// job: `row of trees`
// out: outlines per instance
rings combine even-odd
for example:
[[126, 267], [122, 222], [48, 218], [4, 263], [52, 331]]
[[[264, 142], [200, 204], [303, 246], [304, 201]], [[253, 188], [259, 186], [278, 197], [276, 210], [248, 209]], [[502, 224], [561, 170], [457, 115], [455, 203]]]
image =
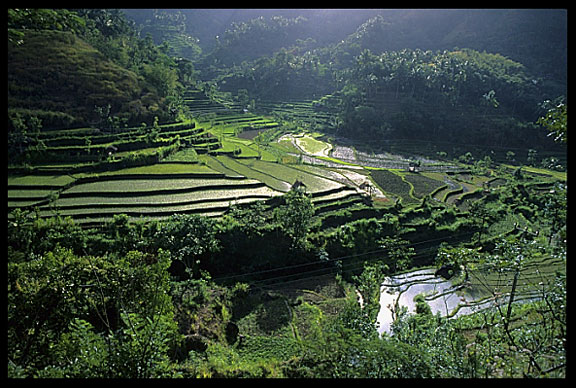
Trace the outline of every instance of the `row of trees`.
[[543, 112], [539, 106], [546, 92], [540, 85], [541, 80], [533, 78], [527, 73], [522, 65], [497, 54], [482, 53], [468, 49], [437, 52], [405, 49], [400, 51], [388, 52], [377, 55], [365, 50], [358, 55], [353, 65], [337, 74], [343, 87], [340, 92], [340, 101], [330, 100], [338, 105], [330, 107], [341, 116], [342, 123], [341, 128], [351, 137], [372, 137], [422, 139], [434, 141], [448, 141], [499, 146], [516, 146], [531, 147], [545, 143], [549, 148], [554, 144], [539, 134], [535, 121]]

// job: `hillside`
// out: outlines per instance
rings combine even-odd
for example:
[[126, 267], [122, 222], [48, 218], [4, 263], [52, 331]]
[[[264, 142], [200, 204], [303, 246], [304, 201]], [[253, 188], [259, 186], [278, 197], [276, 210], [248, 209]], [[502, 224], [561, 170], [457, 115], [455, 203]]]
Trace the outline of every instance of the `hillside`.
[[[267, 20], [278, 16], [288, 19], [302, 18], [297, 29], [283, 35], [282, 44], [293, 45], [300, 39], [311, 38], [310, 48], [324, 47], [344, 41], [354, 43], [377, 52], [398, 50], [404, 48], [428, 50], [452, 50], [457, 47], [501, 54], [524, 64], [533, 72], [551, 79], [565, 81], [567, 66], [566, 34], [567, 28], [567, 12], [561, 9], [160, 9], [156, 10], [126, 9], [125, 14], [139, 24], [147, 26], [162, 14], [165, 18], [177, 16], [187, 34], [198, 39], [198, 44], [206, 55], [215, 50], [227, 55], [226, 51], [219, 49], [220, 44], [234, 43], [232, 49], [240, 53], [243, 49], [245, 59], [253, 56], [252, 50], [263, 50], [248, 34], [237, 36], [235, 30], [248, 28], [256, 18]], [[267, 56], [283, 47], [278, 40], [271, 36], [266, 36]], [[225, 40], [233, 37], [233, 42]]]
[[94, 108], [110, 106], [109, 117], [116, 116], [121, 120], [133, 123], [150, 122], [154, 115], [158, 114], [162, 102], [158, 94], [134, 73], [106, 59], [103, 54], [71, 32], [41, 30], [43, 31], [25, 31], [20, 44], [8, 44], [8, 99], [9, 113], [19, 112], [34, 115], [41, 120], [43, 128], [60, 128], [98, 123], [103, 118]]

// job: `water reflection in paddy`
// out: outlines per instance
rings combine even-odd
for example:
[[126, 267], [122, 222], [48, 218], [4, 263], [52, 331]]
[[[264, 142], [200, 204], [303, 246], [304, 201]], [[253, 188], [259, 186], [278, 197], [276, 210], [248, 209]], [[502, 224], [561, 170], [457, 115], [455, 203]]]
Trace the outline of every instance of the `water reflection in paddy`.
[[[389, 333], [394, 317], [392, 310], [400, 306], [405, 306], [410, 313], [415, 313], [416, 306], [412, 298], [419, 294], [423, 294], [433, 314], [439, 312], [443, 316], [449, 315], [455, 309], [460, 305], [462, 306], [471, 301], [469, 296], [461, 296], [457, 293], [458, 287], [454, 287], [451, 281], [445, 279], [434, 275], [435, 269], [423, 269], [407, 273], [396, 275], [387, 279], [381, 286], [380, 305], [380, 309], [377, 320], [379, 326], [377, 331], [381, 334], [385, 332]], [[465, 310], [460, 309], [457, 315], [464, 313], [466, 311], [471, 312], [470, 307]]]
[[[455, 317], [472, 313], [495, 305], [495, 300], [486, 294], [470, 294], [471, 290], [458, 286], [454, 286], [451, 281], [435, 275], [435, 269], [422, 269], [416, 271], [395, 275], [386, 279], [381, 286], [380, 301], [380, 310], [377, 318], [378, 330], [379, 334], [391, 332], [391, 325], [394, 319], [393, 309], [399, 310], [401, 306], [407, 307], [409, 313], [415, 313], [416, 305], [413, 299], [419, 294], [423, 294], [433, 314], [439, 313], [443, 316]], [[517, 295], [515, 301], [521, 302], [538, 299], [537, 290], [530, 292], [523, 292], [522, 295]], [[508, 304], [508, 295], [502, 295], [498, 300], [499, 305]]]

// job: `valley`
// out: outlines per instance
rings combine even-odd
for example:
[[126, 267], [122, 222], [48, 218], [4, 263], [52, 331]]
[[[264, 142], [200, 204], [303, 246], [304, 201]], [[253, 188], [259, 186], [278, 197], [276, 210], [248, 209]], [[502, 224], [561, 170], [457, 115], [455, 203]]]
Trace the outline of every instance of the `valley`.
[[229, 10], [9, 9], [7, 219], [8, 261], [8, 377], [13, 378], [279, 378], [566, 378], [567, 120], [563, 48], [557, 26], [538, 36], [531, 31], [563, 20], [564, 10]]

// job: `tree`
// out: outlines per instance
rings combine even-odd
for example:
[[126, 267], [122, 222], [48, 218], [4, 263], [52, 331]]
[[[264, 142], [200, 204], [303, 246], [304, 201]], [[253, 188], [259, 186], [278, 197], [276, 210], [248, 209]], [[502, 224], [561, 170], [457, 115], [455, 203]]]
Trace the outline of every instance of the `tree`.
[[36, 116], [29, 114], [25, 114], [18, 112], [9, 112], [8, 117], [8, 154], [12, 163], [17, 162], [21, 156], [25, 156], [28, 160], [27, 150], [38, 151], [43, 147], [45, 148], [44, 142], [40, 140], [38, 136], [42, 127], [42, 120]]
[[516, 154], [512, 151], [507, 151], [506, 154], [506, 160], [509, 162], [514, 162]]
[[478, 238], [477, 245], [480, 246], [483, 234], [486, 228], [486, 224], [493, 216], [493, 215], [489, 208], [487, 208], [485, 203], [479, 200], [470, 203], [469, 210], [472, 219], [479, 228]]
[[538, 153], [537, 150], [533, 149], [529, 149], [526, 161], [527, 159], [527, 164], [533, 166], [535, 166]]
[[156, 89], [161, 97], [166, 97], [174, 94], [177, 87], [179, 85], [178, 80], [178, 72], [174, 67], [161, 60], [158, 60], [151, 64], [147, 64], [143, 66], [143, 74], [147, 82]]
[[107, 255], [102, 257], [78, 256], [68, 249], [58, 248], [41, 255], [34, 255], [31, 260], [8, 263], [8, 359], [30, 376], [49, 377], [152, 377], [160, 365], [168, 360], [167, 353], [169, 345], [178, 339], [169, 293], [169, 276], [167, 269], [170, 264], [170, 256], [167, 251], [159, 251], [152, 255], [131, 250], [123, 255]]
[[542, 105], [548, 110], [546, 114], [538, 119], [537, 123], [545, 127], [550, 132], [548, 136], [552, 136], [555, 142], [567, 143], [567, 104], [560, 100], [553, 103], [547, 99]]
[[76, 12], [63, 9], [55, 9], [21, 8], [19, 9], [8, 9], [8, 17], [9, 39], [13, 36], [10, 32], [14, 29], [60, 30], [71, 31], [80, 33], [84, 31], [86, 27], [86, 20], [79, 16]]
[[556, 184], [553, 190], [544, 197], [544, 206], [542, 210], [542, 222], [550, 227], [548, 242], [548, 244], [552, 244], [552, 238], [559, 233], [562, 229], [566, 227], [567, 221], [567, 205], [566, 188], [564, 185]]
[[479, 249], [474, 249], [458, 247], [452, 247], [443, 244], [439, 249], [435, 260], [435, 264], [439, 271], [440, 269], [448, 270], [448, 277], [458, 273], [463, 270], [466, 282], [469, 278], [469, 271], [473, 265], [479, 258]]
[[238, 103], [242, 109], [248, 109], [250, 102], [250, 98], [247, 89], [239, 89], [237, 93], [237, 97], [236, 98], [238, 102]]
[[309, 230], [312, 218], [314, 214], [314, 208], [310, 196], [306, 194], [303, 190], [293, 187], [289, 192], [284, 195], [285, 204], [276, 208], [274, 212], [276, 220], [292, 240], [292, 248], [305, 248], [307, 234]]
[[201, 258], [205, 257], [220, 250], [220, 245], [219, 241], [216, 237], [216, 222], [212, 219], [196, 215], [180, 214], [175, 214], [167, 219], [167, 221], [161, 224], [159, 229], [154, 236], [157, 247], [171, 252], [173, 259], [178, 260], [185, 264], [189, 271], [195, 276], [199, 276]]
[[432, 314], [430, 306], [427, 303], [423, 294], [417, 294], [413, 299], [414, 302], [416, 306], [416, 314], [428, 315]]
[[394, 273], [405, 269], [409, 267], [413, 256], [415, 255], [414, 248], [408, 246], [409, 241], [398, 238], [388, 236], [377, 241], [380, 247], [386, 250], [386, 259], [383, 260], [389, 273]]
[[[477, 279], [493, 297], [495, 309], [486, 310], [462, 319], [480, 321], [482, 329], [477, 333], [476, 338], [467, 348], [469, 364], [473, 364], [476, 375], [520, 377], [564, 376], [566, 363], [566, 310], [565, 275], [558, 273], [553, 277], [542, 277], [535, 289], [537, 301], [527, 304], [514, 304], [519, 292], [518, 287], [525, 286], [525, 269], [529, 267], [534, 257], [540, 255], [548, 255], [552, 252], [535, 240], [531, 241], [509, 237], [495, 242], [493, 251], [482, 256], [481, 264], [484, 270], [475, 272]], [[554, 257], [565, 262], [565, 250]], [[540, 273], [536, 269], [535, 276]]]
[[458, 158], [458, 161], [467, 164], [471, 164], [474, 160], [474, 158], [470, 151], [465, 153]]
[[454, 329], [454, 323], [438, 313], [435, 315], [427, 313], [426, 302], [421, 294], [414, 298], [420, 309], [420, 314], [410, 314], [404, 308], [392, 325], [392, 335], [389, 341], [400, 349], [411, 346], [414, 356], [418, 357], [418, 362], [427, 366], [427, 374], [418, 376], [419, 377], [466, 377], [468, 367], [463, 361], [465, 342], [461, 333]]
[[492, 107], [497, 108], [500, 104], [496, 98], [494, 89], [489, 91], [482, 96], [484, 100], [487, 107]]

